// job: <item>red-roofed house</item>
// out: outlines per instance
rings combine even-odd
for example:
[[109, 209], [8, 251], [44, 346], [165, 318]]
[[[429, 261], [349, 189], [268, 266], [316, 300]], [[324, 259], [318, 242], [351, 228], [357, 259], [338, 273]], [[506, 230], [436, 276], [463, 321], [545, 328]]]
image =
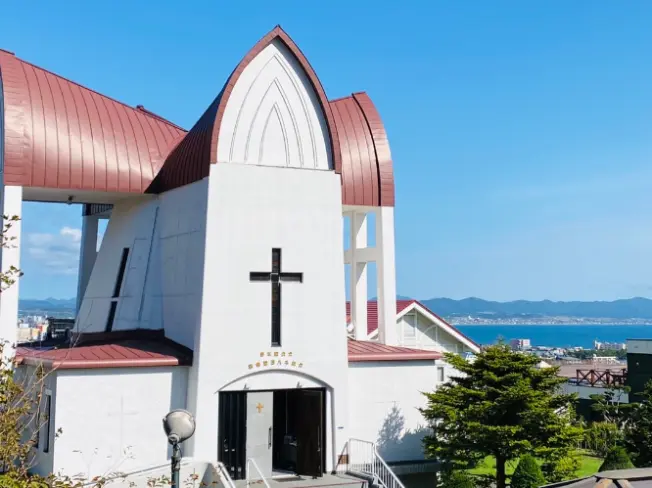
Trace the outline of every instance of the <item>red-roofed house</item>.
[[[21, 216], [23, 200], [83, 204], [78, 309], [72, 337], [22, 345], [16, 352], [18, 375], [29, 379], [40, 364], [48, 370], [42, 410], [47, 419], [40, 429], [34, 470], [96, 476], [116, 467], [126, 473], [168, 462], [168, 447], [161, 429], [161, 418], [170, 410], [183, 407], [194, 415], [197, 427], [193, 437], [184, 443], [184, 454], [200, 460], [223, 463], [222, 476], [244, 479], [251, 458], [265, 478], [289, 472], [312, 477], [338, 469], [339, 455], [355, 437], [377, 444], [386, 461], [423, 462], [421, 439], [427, 430], [418, 409], [426, 403], [422, 392], [435, 389], [447, 376], [442, 351], [475, 351], [478, 346], [416, 301], [396, 301], [394, 242], [394, 177], [387, 135], [376, 107], [365, 92], [330, 101], [312, 66], [290, 37], [277, 26], [251, 49], [188, 131], [139, 106], [130, 107], [0, 50], [0, 204], [3, 214]], [[0, 338], [15, 342], [18, 307], [17, 284], [0, 294]], [[2, 268], [20, 267], [20, 223], [7, 236], [16, 246], [0, 251]], [[369, 262], [377, 263], [377, 301], [367, 303], [366, 270]], [[346, 264], [351, 266], [353, 289], [348, 320], [344, 310]], [[99, 218], [110, 218], [100, 250], [96, 250]], [[375, 246], [367, 246], [367, 216], [375, 217]], [[343, 248], [343, 222], [351, 219], [351, 246]], [[367, 449], [366, 464], [380, 465], [375, 449]], [[352, 339], [341, 325], [351, 321]]]
[[[398, 345], [442, 352], [465, 353], [465, 352], [476, 353], [480, 352], [480, 345], [476, 343], [442, 318], [430, 310], [419, 301], [412, 299], [397, 299], [396, 304], [396, 336]], [[378, 340], [378, 301], [369, 300], [367, 304], [367, 324], [366, 331], [368, 340]], [[353, 324], [351, 323], [350, 302], [346, 303], [347, 323], [350, 334], [353, 335]]]

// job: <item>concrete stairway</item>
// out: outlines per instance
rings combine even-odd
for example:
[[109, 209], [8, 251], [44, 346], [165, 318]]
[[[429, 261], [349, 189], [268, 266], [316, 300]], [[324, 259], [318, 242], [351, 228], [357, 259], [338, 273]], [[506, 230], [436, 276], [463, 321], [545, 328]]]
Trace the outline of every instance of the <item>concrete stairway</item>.
[[[322, 477], [316, 478], [305, 476], [289, 476], [285, 478], [275, 478], [267, 479], [270, 488], [368, 488], [367, 480], [346, 474], [324, 474]], [[260, 480], [254, 480], [249, 485], [250, 488], [265, 488], [265, 484]], [[247, 484], [245, 480], [239, 480], [234, 482], [237, 488], [247, 488]]]

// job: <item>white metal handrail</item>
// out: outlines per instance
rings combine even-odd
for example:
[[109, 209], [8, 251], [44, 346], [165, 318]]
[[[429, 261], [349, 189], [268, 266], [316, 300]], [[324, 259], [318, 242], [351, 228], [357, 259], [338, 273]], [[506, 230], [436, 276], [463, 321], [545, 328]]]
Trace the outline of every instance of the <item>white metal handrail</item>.
[[356, 473], [373, 477], [373, 482], [378, 484], [385, 488], [405, 488], [400, 480], [379, 454], [375, 443], [358, 439], [351, 438], [348, 443], [348, 468], [351, 473]]
[[253, 458], [248, 458], [246, 462], [246, 482], [247, 486], [251, 484], [250, 475], [250, 464], [254, 467], [260, 477], [266, 488], [270, 488], [270, 486], [265, 478], [256, 462]]
[[226, 467], [222, 462], [218, 461], [218, 462], [214, 464], [219, 476], [221, 477], [223, 484], [227, 485], [227, 488], [236, 488], [236, 486], [228, 471]]

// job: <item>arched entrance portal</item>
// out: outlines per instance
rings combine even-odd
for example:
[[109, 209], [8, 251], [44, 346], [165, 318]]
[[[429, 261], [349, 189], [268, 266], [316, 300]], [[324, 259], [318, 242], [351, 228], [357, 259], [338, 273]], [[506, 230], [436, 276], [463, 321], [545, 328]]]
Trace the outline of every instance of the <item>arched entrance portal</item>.
[[235, 382], [220, 390], [219, 394], [218, 429], [218, 459], [224, 463], [233, 479], [245, 479], [247, 460], [252, 459], [265, 477], [282, 476], [292, 474], [316, 477], [324, 473], [326, 464], [327, 422], [326, 408], [327, 387], [307, 377], [296, 378], [292, 383], [275, 381], [280, 378], [266, 378], [265, 384], [272, 384], [282, 388], [264, 389], [259, 381], [249, 381], [251, 388], [246, 382], [250, 377]]

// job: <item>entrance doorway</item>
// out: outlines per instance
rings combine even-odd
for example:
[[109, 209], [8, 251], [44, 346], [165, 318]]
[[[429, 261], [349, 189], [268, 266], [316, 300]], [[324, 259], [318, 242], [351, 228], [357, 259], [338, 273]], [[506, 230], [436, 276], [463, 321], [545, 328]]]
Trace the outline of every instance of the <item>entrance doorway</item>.
[[294, 389], [286, 390], [243, 392], [220, 392], [219, 425], [219, 460], [224, 463], [233, 479], [244, 479], [246, 475], [247, 459], [253, 459], [265, 478], [293, 474], [317, 477], [322, 475], [325, 469], [325, 389]]

